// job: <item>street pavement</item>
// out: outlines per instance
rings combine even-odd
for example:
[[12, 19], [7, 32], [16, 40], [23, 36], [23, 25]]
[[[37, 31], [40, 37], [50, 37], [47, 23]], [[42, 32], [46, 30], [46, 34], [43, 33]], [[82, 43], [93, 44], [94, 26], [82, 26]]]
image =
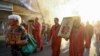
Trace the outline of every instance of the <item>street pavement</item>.
[[[50, 45], [45, 45], [43, 51], [38, 51], [30, 55], [31, 56], [51, 56], [51, 50]], [[8, 46], [7, 48], [4, 42], [3, 42], [1, 43], [0, 44], [0, 56], [11, 56], [10, 48]], [[61, 56], [66, 56], [67, 55], [65, 50], [62, 50], [65, 52], [61, 53]]]
[[[50, 44], [46, 44], [45, 42], [43, 51], [38, 51], [30, 55], [31, 56], [51, 56], [51, 51]], [[0, 42], [0, 56], [11, 56], [10, 48], [8, 46], [7, 48], [4, 42]], [[70, 56], [68, 55], [69, 41], [65, 41], [63, 38], [63, 41], [61, 43], [61, 51], [60, 56]], [[94, 41], [95, 43], [94, 39], [96, 38], [92, 38], [92, 40], [90, 52], [90, 56], [95, 56], [96, 54], [95, 49], [96, 49], [94, 45]], [[85, 56], [87, 56], [86, 54]]]
[[11, 56], [10, 48], [8, 46], [7, 48], [4, 42], [0, 42], [0, 56]]

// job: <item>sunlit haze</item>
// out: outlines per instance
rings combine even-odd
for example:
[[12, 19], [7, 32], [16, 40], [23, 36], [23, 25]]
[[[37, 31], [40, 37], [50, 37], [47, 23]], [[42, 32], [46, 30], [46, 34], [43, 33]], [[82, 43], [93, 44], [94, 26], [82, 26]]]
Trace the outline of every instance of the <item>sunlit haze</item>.
[[[44, 4], [45, 6], [43, 7], [47, 7], [46, 8], [49, 12], [49, 17], [53, 18], [54, 17], [58, 17], [60, 19], [60, 23], [63, 17], [72, 16], [79, 15], [81, 18], [82, 22], [84, 22], [84, 23], [88, 21], [92, 24], [96, 24], [94, 23], [98, 20], [100, 20], [99, 17], [100, 19], [100, 9], [99, 4], [100, 6], [99, 0], [46, 0], [46, 3]], [[45, 2], [45, 0], [41, 1], [44, 2]]]

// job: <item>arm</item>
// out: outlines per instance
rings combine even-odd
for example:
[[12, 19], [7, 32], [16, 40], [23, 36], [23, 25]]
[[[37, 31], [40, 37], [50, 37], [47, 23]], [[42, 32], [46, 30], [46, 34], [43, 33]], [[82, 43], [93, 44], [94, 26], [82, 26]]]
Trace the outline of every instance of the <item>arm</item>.
[[32, 24], [31, 26], [33, 30], [34, 29], [35, 31], [35, 28]]
[[89, 37], [90, 39], [88, 32], [85, 30], [87, 29], [85, 29], [83, 34], [85, 43], [85, 48], [89, 49], [90, 47], [90, 42]]
[[8, 44], [9, 44], [9, 39], [6, 35], [5, 39], [5, 43]]
[[[20, 32], [17, 34], [21, 33], [20, 34], [19, 36], [16, 37], [18, 37], [16, 41], [16, 44], [23, 45], [28, 43], [28, 34], [24, 27], [22, 27], [21, 29], [20, 27]], [[19, 38], [19, 39], [18, 40], [18, 38]]]
[[28, 42], [28, 33], [24, 30], [26, 29], [23, 29], [22, 34], [22, 43], [27, 44]]

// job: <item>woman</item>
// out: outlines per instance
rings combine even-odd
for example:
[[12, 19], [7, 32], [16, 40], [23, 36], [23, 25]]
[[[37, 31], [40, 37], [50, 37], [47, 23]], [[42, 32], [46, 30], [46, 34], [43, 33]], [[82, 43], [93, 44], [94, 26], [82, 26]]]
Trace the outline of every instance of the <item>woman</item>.
[[26, 43], [27, 45], [28, 38], [25, 36], [27, 36], [27, 32], [25, 31], [24, 27], [23, 27], [19, 24], [21, 24], [21, 17], [18, 15], [9, 15], [8, 18], [8, 23], [10, 28], [7, 30], [6, 39], [5, 38], [6, 44], [9, 44], [7, 45], [11, 46], [11, 50], [12, 56], [20, 56], [20, 55], [24, 56], [28, 56], [29, 55], [25, 55], [21, 50], [21, 46], [25, 45]]

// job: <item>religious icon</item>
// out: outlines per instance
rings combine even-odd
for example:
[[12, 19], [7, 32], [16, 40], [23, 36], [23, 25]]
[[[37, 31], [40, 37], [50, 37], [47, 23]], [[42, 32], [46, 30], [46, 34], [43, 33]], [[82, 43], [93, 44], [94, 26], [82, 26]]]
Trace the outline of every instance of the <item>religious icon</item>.
[[62, 21], [60, 29], [58, 33], [58, 36], [62, 36], [61, 37], [66, 39], [67, 40], [69, 38], [71, 30], [72, 30], [73, 22], [73, 20], [74, 22], [73, 17], [64, 17]]

